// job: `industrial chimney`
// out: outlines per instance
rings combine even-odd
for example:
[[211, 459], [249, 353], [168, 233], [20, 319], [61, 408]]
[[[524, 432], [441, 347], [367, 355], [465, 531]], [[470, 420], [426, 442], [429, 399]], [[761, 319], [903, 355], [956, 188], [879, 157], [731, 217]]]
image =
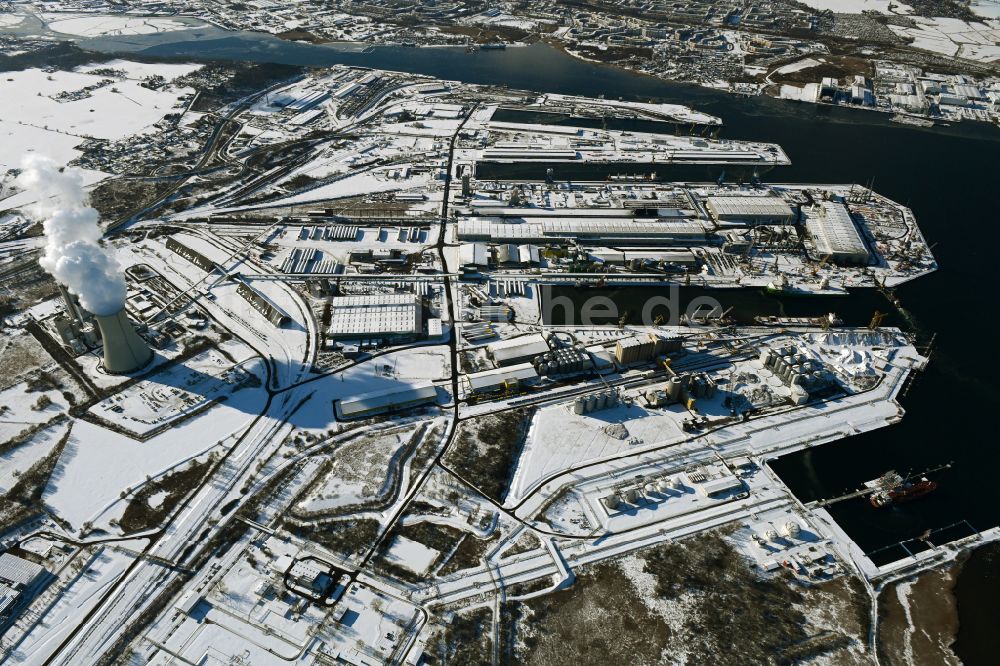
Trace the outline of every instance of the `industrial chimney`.
[[126, 314], [123, 306], [117, 313], [103, 316], [99, 315], [95, 317], [103, 339], [104, 357], [104, 367], [106, 371], [115, 374], [125, 374], [136, 370], [146, 365], [152, 357], [152, 352], [147, 344], [135, 331]]

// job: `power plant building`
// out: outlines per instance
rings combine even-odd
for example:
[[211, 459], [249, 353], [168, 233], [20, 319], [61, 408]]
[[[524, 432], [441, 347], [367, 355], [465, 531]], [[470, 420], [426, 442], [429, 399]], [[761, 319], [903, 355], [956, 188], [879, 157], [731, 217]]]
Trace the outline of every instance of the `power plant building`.
[[152, 359], [152, 352], [147, 343], [136, 332], [122, 307], [116, 314], [95, 317], [102, 339], [104, 355], [104, 369], [108, 372], [114, 374], [123, 374], [132, 372], [145, 366]]
[[870, 253], [849, 212], [844, 204], [825, 200], [818, 209], [814, 208], [804, 211], [806, 229], [815, 244], [816, 254], [821, 257], [829, 257], [829, 261], [839, 264], [850, 265], [867, 265]]
[[727, 224], [738, 223], [750, 225], [767, 224], [789, 224], [795, 220], [795, 215], [791, 208], [783, 199], [773, 196], [711, 196], [706, 199], [706, 208], [716, 222]]
[[375, 295], [335, 297], [331, 300], [330, 323], [327, 334], [334, 339], [381, 339], [395, 342], [417, 338], [422, 333], [422, 306], [418, 297], [412, 294], [379, 294]]

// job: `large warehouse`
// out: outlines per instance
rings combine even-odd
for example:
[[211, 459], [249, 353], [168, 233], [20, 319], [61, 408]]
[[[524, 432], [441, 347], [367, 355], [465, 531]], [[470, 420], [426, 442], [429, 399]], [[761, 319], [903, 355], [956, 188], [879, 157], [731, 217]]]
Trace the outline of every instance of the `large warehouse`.
[[845, 204], [826, 201], [819, 207], [815, 207], [804, 211], [806, 229], [815, 244], [816, 254], [820, 257], [829, 257], [829, 261], [844, 265], [867, 265], [870, 254]]
[[721, 223], [741, 223], [750, 225], [765, 224], [788, 224], [794, 221], [795, 216], [790, 206], [781, 198], [774, 196], [712, 196], [707, 198], [705, 206], [715, 221]]
[[500, 341], [487, 346], [487, 351], [499, 367], [509, 366], [529, 362], [536, 357], [549, 351], [550, 349], [542, 334], [532, 334]]
[[422, 307], [418, 298], [412, 294], [377, 294], [375, 295], [335, 297], [331, 300], [330, 323], [328, 334], [332, 339], [379, 339], [394, 342], [416, 338], [422, 331]]
[[495, 218], [481, 218], [474, 217], [458, 221], [458, 239], [462, 241], [522, 244], [548, 244], [575, 240], [581, 243], [597, 243], [603, 245], [616, 240], [636, 244], [660, 244], [683, 245], [704, 243], [706, 236], [706, 230], [699, 221], [661, 221], [616, 217], [599, 218], [589, 217], [563, 217], [534, 221], [517, 222]]
[[364, 418], [388, 412], [400, 410], [436, 402], [437, 398], [437, 389], [433, 384], [425, 383], [412, 386], [384, 390], [367, 393], [340, 400], [335, 403], [335, 413], [338, 419], [344, 420]]

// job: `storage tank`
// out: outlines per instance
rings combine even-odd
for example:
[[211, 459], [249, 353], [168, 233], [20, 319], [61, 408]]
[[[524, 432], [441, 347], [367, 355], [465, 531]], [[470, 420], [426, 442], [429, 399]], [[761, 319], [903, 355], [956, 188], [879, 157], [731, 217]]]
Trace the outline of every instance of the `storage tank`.
[[618, 405], [618, 394], [614, 391], [608, 391], [607, 396], [606, 403], [609, 408]]
[[612, 494], [601, 499], [602, 504], [610, 511], [615, 511], [620, 507], [621, 503], [620, 498], [616, 495]]
[[605, 408], [606, 404], [606, 399], [604, 393], [599, 393], [594, 396], [594, 410], [601, 410]]
[[627, 491], [625, 495], [625, 498], [628, 503], [635, 505], [640, 504], [643, 498], [641, 494], [638, 489], [633, 488]]
[[647, 483], [644, 487], [644, 492], [648, 495], [655, 494], [658, 492], [656, 486], [652, 483]]
[[586, 411], [591, 412], [595, 410], [596, 406], [596, 399], [593, 394], [591, 394], [585, 398], [586, 402]]
[[772, 529], [768, 529], [765, 533], [765, 539], [768, 541], [777, 541], [778, 535], [776, 531]]
[[682, 485], [680, 477], [670, 477], [668, 482], [671, 488], [677, 490], [682, 489]]
[[660, 492], [666, 492], [672, 489], [671, 480], [668, 478], [661, 478], [657, 483], [657, 487]]
[[585, 409], [585, 403], [583, 399], [578, 397], [574, 400], [572, 408], [573, 413], [579, 415], [584, 413]]
[[103, 366], [106, 371], [113, 374], [125, 374], [140, 369], [150, 361], [153, 355], [148, 345], [135, 331], [126, 314], [124, 306], [114, 314], [94, 317], [100, 330], [103, 343], [104, 359]]
[[800, 526], [797, 522], [793, 521], [789, 521], [784, 524], [782, 531], [782, 534], [787, 537], [795, 538], [799, 535], [801, 530]]
[[671, 400], [679, 400], [683, 386], [683, 382], [682, 378], [678, 376], [673, 376], [667, 384], [667, 393]]

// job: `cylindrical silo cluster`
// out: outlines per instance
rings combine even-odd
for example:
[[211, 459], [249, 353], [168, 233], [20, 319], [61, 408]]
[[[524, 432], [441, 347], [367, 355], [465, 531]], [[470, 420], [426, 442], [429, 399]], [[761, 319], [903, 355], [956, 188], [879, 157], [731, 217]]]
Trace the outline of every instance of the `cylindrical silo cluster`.
[[571, 373], [580, 372], [591, 367], [590, 358], [586, 351], [577, 347], [563, 347], [538, 356], [533, 359], [533, 364], [539, 375]]
[[612, 390], [608, 390], [575, 398], [571, 407], [573, 414], [583, 414], [614, 407], [619, 403], [619, 397], [616, 391]]
[[826, 383], [826, 375], [822, 365], [819, 361], [809, 358], [792, 345], [776, 348], [771, 348], [761, 353], [761, 357], [765, 367], [770, 370], [787, 386], [800, 386], [809, 391], [814, 390]]

